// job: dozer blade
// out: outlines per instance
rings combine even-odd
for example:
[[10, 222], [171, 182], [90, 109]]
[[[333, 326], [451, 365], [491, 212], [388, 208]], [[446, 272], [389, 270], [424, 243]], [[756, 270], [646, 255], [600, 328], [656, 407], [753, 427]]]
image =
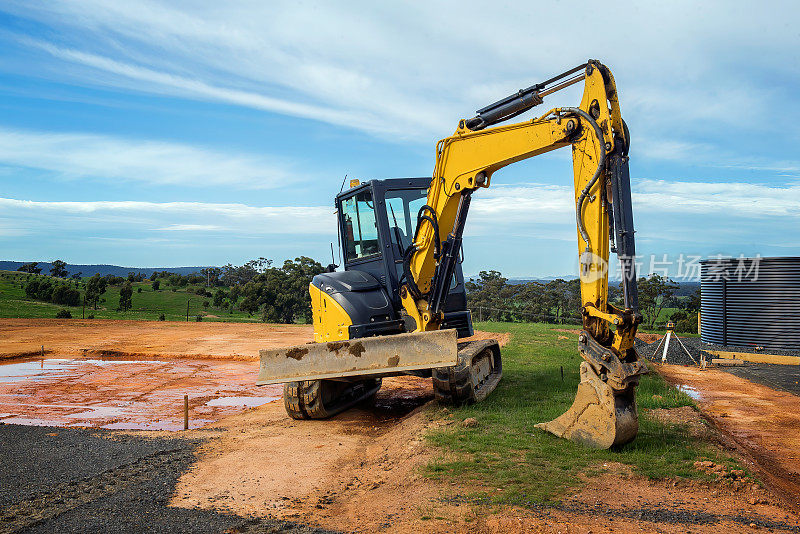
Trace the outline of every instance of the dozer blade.
[[374, 375], [399, 373], [403, 371], [453, 366], [457, 364], [457, 332], [453, 329], [379, 336], [323, 343], [312, 343], [278, 349], [260, 350], [260, 370], [256, 385]]
[[616, 391], [600, 378], [587, 362], [582, 362], [580, 369], [581, 380], [572, 406], [563, 414], [554, 420], [544, 423], [540, 423], [534, 426], [556, 435], [593, 448], [606, 449], [632, 441], [638, 433], [638, 418], [635, 401], [635, 386], [631, 385], [626, 390]]

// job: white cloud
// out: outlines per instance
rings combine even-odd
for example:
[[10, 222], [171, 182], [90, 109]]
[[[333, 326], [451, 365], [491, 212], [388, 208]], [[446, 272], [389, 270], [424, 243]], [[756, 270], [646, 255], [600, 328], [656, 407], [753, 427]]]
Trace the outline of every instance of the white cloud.
[[191, 232], [195, 233], [224, 232], [232, 237], [247, 235], [314, 235], [335, 233], [335, 221], [331, 208], [318, 206], [260, 207], [234, 203], [112, 201], [35, 201], [5, 198], [0, 198], [0, 206], [5, 216], [19, 227], [42, 231], [64, 231], [78, 229], [89, 235], [114, 233]]
[[211, 231], [222, 230], [222, 227], [218, 225], [198, 224], [172, 224], [163, 228], [159, 228], [156, 230], [167, 231], [188, 231], [192, 232], [196, 231], [200, 232], [207, 231]]
[[800, 217], [800, 185], [785, 185], [787, 186], [741, 183], [673, 182], [661, 180], [642, 180], [634, 186], [633, 202], [636, 210], [667, 212], [689, 214], [713, 214], [734, 218]]
[[[784, 217], [800, 217], [800, 185], [775, 185], [740, 183], [723, 183], [657, 180], [645, 179], [632, 182], [634, 215], [649, 213], [715, 214], [749, 218]], [[532, 222], [547, 222], [553, 217], [565, 217], [574, 213], [574, 192], [572, 187], [532, 183], [520, 186], [494, 186], [490, 189], [478, 191], [473, 198], [471, 213], [483, 218], [496, 217], [511, 223], [519, 221]]]
[[296, 180], [299, 173], [288, 163], [280, 158], [271, 159], [260, 156], [227, 153], [217, 150], [174, 142], [137, 140], [118, 137], [83, 133], [52, 133], [13, 129], [0, 127], [0, 165], [30, 168], [48, 171], [67, 178], [94, 178], [104, 180], [119, 180], [188, 186], [235, 185], [246, 188], [271, 188]]
[[[78, 83], [230, 103], [421, 140], [448, 134], [460, 117], [497, 98], [584, 61], [589, 53], [607, 62], [617, 74], [623, 106], [633, 130], [671, 132], [687, 123], [715, 126], [776, 127], [774, 117], [765, 113], [787, 95], [743, 76], [741, 64], [756, 63], [768, 74], [781, 73], [786, 80], [799, 74], [792, 56], [797, 33], [786, 23], [795, 8], [789, 3], [773, 9], [752, 10], [744, 3], [737, 9], [728, 2], [610, 5], [582, 2], [528, 6], [464, 2], [404, 3], [395, 5], [358, 2], [346, 4], [284, 1], [207, 4], [145, 0], [133, 3], [55, 1], [45, 4], [9, 1], [3, 9], [49, 26], [48, 42], [34, 45], [58, 60], [46, 70], [49, 76]], [[541, 20], [562, 20], [583, 38], [565, 38], [563, 24], [542, 25]], [[624, 26], [624, 32], [607, 30]]]

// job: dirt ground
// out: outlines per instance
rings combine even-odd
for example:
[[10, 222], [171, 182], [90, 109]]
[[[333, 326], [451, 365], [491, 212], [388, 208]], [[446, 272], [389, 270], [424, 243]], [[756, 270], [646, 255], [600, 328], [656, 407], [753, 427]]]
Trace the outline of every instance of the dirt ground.
[[[141, 357], [213, 359], [259, 361], [258, 350], [303, 344], [314, 340], [312, 326], [256, 323], [127, 321], [119, 320], [0, 319], [0, 359], [41, 356], [43, 346], [45, 356], [121, 356], [131, 358]], [[508, 338], [508, 334], [492, 334], [477, 332], [473, 339], [493, 337], [502, 342]]]
[[[629, 467], [613, 464], [602, 465], [605, 474], [590, 480], [582, 490], [565, 498], [560, 505], [533, 509], [480, 505], [464, 498], [473, 491], [503, 491], [489, 484], [479, 487], [440, 483], [424, 477], [422, 467], [439, 452], [427, 446], [422, 438], [425, 431], [436, 426], [462, 424], [449, 416], [437, 420], [427, 405], [421, 405], [406, 415], [401, 414], [432, 397], [429, 381], [407, 377], [388, 379], [374, 407], [351, 410], [329, 421], [294, 421], [287, 419], [280, 404], [271, 403], [215, 424], [220, 436], [201, 447], [198, 462], [179, 480], [171, 505], [247, 516], [269, 514], [275, 517], [344, 532], [454, 532], [461, 533], [574, 532], [749, 532], [758, 529], [792, 533], [800, 518], [759, 485], [722, 476], [718, 482], [650, 481], [630, 473]], [[676, 418], [706, 429], [697, 412], [681, 410]]]
[[148, 357], [156, 355], [161, 358], [192, 358], [249, 360], [258, 361], [258, 350], [305, 343], [314, 339], [312, 326], [278, 325], [260, 323], [186, 322], [132, 321], [118, 320], [0, 319], [0, 358], [40, 355], [43, 346], [45, 355], [70, 356], [103, 356]]
[[659, 372], [672, 384], [692, 387], [699, 395], [697, 401], [706, 416], [764, 476], [771, 487], [800, 510], [800, 396], [766, 387], [717, 369], [701, 370], [695, 367], [668, 365], [658, 365]]
[[[425, 444], [424, 433], [430, 428], [463, 423], [430, 408], [433, 395], [430, 380], [407, 377], [386, 378], [374, 405], [355, 408], [327, 421], [295, 421], [287, 418], [280, 400], [252, 408], [241, 406], [234, 413], [217, 412], [207, 425], [187, 432], [121, 431], [119, 435], [196, 438], [202, 443], [190, 468], [178, 478], [169, 505], [177, 509], [204, 510], [241, 517], [269, 517], [346, 532], [570, 532], [749, 532], [754, 530], [800, 532], [800, 517], [786, 507], [786, 488], [768, 483], [778, 494], [735, 476], [721, 476], [713, 482], [649, 481], [616, 464], [601, 466], [606, 474], [587, 481], [585, 488], [564, 498], [559, 505], [526, 509], [478, 504], [464, 498], [474, 491], [499, 492], [489, 481], [479, 487], [437, 482], [423, 476], [423, 466], [440, 451]], [[174, 393], [185, 385], [208, 380], [187, 362], [214, 362], [218, 365], [253, 365], [258, 349], [310, 341], [311, 328], [256, 324], [103, 321], [13, 320], [0, 320], [0, 357], [38, 354], [44, 344], [47, 356], [126, 357], [133, 359], [173, 358], [172, 367], [184, 369], [169, 379], [169, 372], [142, 370], [140, 379]], [[778, 402], [773, 392], [757, 392], [750, 404], [745, 401], [755, 385], [723, 382], [737, 377], [706, 374], [697, 379], [683, 368], [665, 370], [668, 377], [700, 391], [702, 407], [713, 421], [726, 419], [717, 426], [746, 457], [759, 461], [773, 456], [753, 456], [748, 447], [786, 447], [771, 460], [788, 474], [797, 457], [797, 442], [785, 433], [795, 419], [779, 417], [780, 413], [800, 414], [790, 398]], [[706, 432], [708, 428], [694, 410], [659, 410], [652, 415]], [[99, 376], [107, 377], [97, 390], [108, 391], [131, 377], [115, 376], [101, 368]], [[79, 373], [62, 395], [86, 386], [89, 374]], [[739, 399], [715, 398], [714, 388], [742, 392]], [[697, 467], [719, 474], [717, 465]], [[785, 425], [768, 435], [771, 425]], [[762, 444], [759, 435], [769, 436]]]

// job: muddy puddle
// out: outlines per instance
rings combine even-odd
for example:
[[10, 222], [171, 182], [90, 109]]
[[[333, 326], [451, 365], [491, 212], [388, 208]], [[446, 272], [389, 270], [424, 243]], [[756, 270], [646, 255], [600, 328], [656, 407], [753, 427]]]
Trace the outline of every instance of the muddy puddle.
[[694, 400], [701, 400], [701, 392], [697, 388], [687, 385], [680, 384], [676, 386], [678, 390], [684, 393]]
[[148, 360], [46, 358], [14, 361], [0, 364], [0, 422], [31, 425], [176, 431], [183, 429], [183, 395], [189, 398], [189, 428], [199, 428], [225, 417], [281, 398], [281, 385], [256, 387], [255, 381], [258, 370], [258, 362], [190, 359]]

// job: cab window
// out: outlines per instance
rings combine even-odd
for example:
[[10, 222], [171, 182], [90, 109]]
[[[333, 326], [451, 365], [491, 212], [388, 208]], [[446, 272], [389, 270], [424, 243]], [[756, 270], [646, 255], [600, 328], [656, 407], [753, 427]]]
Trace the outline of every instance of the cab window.
[[387, 214], [389, 222], [390, 238], [398, 253], [396, 261], [401, 261], [404, 252], [411, 244], [416, 227], [417, 212], [425, 203], [427, 195], [427, 189], [415, 189], [411, 190], [391, 190], [386, 193]]
[[374, 204], [371, 190], [367, 189], [341, 201], [344, 225], [344, 238], [346, 259], [350, 261], [379, 254], [381, 250], [379, 246]]

